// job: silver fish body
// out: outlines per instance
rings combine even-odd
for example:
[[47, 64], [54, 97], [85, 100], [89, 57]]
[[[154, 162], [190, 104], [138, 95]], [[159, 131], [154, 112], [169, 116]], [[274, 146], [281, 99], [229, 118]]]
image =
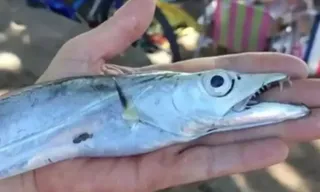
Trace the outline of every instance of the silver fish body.
[[79, 157], [113, 157], [135, 155], [151, 152], [173, 144], [187, 142], [215, 132], [229, 131], [277, 123], [291, 119], [301, 118], [309, 114], [309, 109], [302, 105], [256, 102], [255, 97], [274, 83], [285, 80], [287, 76], [279, 73], [261, 74], [245, 74], [220, 69], [193, 73], [161, 72], [110, 77], [106, 76], [92, 76], [68, 78], [34, 85], [24, 88], [0, 99], [0, 179], [9, 177], [36, 169], [56, 162]]

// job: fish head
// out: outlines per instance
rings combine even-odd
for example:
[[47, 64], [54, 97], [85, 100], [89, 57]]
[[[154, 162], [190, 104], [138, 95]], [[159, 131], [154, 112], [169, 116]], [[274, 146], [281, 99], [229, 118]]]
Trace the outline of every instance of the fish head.
[[227, 131], [272, 124], [281, 122], [287, 120], [300, 118], [306, 116], [310, 111], [306, 106], [298, 104], [292, 104], [272, 102], [263, 102], [258, 100], [260, 95], [276, 85], [282, 86], [284, 82], [289, 81], [288, 75], [281, 73], [243, 73], [221, 69], [217, 69], [197, 73], [180, 77], [177, 81], [176, 89], [173, 93], [172, 100], [176, 110], [179, 111], [181, 119], [186, 119], [178, 128], [179, 134], [190, 136], [200, 136], [215, 132]]

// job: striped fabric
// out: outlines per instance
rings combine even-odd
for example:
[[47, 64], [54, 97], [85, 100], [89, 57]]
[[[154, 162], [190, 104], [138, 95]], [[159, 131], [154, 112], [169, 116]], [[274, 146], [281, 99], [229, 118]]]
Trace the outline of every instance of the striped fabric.
[[263, 51], [267, 45], [267, 40], [271, 31], [272, 26], [274, 21], [268, 12], [267, 8], [260, 6], [255, 6], [247, 5], [236, 0], [217, 0], [217, 5], [215, 13], [213, 15], [213, 19], [215, 23], [213, 31], [213, 38], [218, 45], [223, 46], [236, 52], [253, 51]]

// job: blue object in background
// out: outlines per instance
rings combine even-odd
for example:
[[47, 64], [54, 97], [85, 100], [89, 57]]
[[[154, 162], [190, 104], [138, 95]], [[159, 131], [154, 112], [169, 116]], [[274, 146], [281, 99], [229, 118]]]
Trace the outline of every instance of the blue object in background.
[[[307, 62], [309, 61], [312, 49], [313, 49], [316, 37], [320, 30], [319, 28], [320, 26], [320, 13], [316, 15], [315, 18], [314, 24], [311, 31], [309, 42], [306, 52], [304, 60]], [[319, 53], [320, 55], [320, 50]]]
[[75, 0], [72, 4], [71, 6], [66, 5], [66, 3], [62, 0], [27, 0], [27, 4], [31, 6], [38, 6], [42, 5], [57, 13], [74, 20], [76, 20], [76, 13], [79, 8], [84, 2], [85, 4], [85, 0]]
[[313, 27], [311, 31], [310, 37], [304, 60], [308, 64], [310, 71], [311, 74], [314, 75], [320, 75], [320, 13], [318, 13], [315, 17], [315, 19]]
[[123, 0], [115, 0], [115, 7], [116, 9], [120, 9], [123, 5], [124, 4]]

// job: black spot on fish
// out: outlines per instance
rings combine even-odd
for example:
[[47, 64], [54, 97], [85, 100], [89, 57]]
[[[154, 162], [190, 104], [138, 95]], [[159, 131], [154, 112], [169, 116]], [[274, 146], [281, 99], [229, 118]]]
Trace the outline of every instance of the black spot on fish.
[[93, 134], [85, 133], [83, 133], [81, 134], [75, 138], [73, 139], [73, 143], [76, 144], [78, 144], [82, 142], [87, 140], [88, 139], [92, 138], [93, 136]]
[[52, 163], [52, 161], [49, 157], [48, 162], [51, 163]]
[[217, 130], [217, 128], [212, 128], [208, 130], [207, 133]]
[[237, 79], [240, 80], [241, 80], [241, 78], [238, 74], [237, 76]]

